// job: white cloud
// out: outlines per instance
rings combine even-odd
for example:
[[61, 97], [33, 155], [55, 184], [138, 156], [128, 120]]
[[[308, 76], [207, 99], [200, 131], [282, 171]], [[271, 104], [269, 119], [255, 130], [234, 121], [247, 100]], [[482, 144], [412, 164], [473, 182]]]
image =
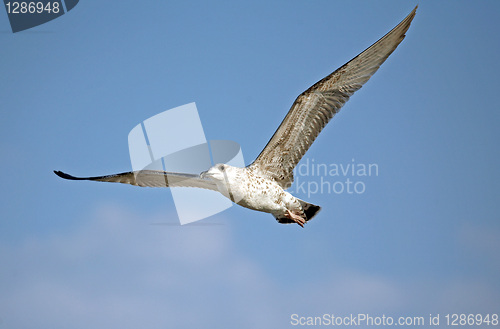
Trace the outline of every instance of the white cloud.
[[320, 273], [315, 277], [295, 280], [289, 266], [283, 273], [279, 268], [272, 271], [239, 251], [239, 242], [234, 240], [230, 225], [203, 225], [179, 226], [150, 224], [164, 221], [164, 214], [145, 217], [116, 206], [100, 207], [82, 226], [72, 231], [23, 241], [16, 245], [0, 245], [1, 278], [0, 313], [5, 328], [162, 328], [280, 328], [289, 326], [291, 314], [316, 315], [326, 313], [346, 314], [352, 312], [405, 315], [411, 312], [439, 312], [443, 309], [461, 311], [472, 308], [477, 309], [489, 304], [488, 310], [499, 306], [498, 292], [486, 283], [479, 283], [473, 279], [454, 279], [444, 282], [434, 279], [412, 282], [408, 279], [365, 273], [355, 269], [340, 268]]
[[91, 221], [74, 231], [59, 235], [28, 240], [17, 246], [1, 246], [1, 263], [9, 265], [1, 271], [4, 286], [0, 299], [0, 317], [8, 328], [36, 327], [45, 328], [134, 328], [197, 327], [206, 324], [249, 322], [259, 319], [253, 315], [265, 311], [262, 300], [271, 300], [269, 282], [257, 266], [235, 254], [229, 228], [223, 225], [161, 226], [148, 225], [151, 223], [165, 221], [163, 216], [145, 219], [116, 207], [111, 206], [99, 209]]

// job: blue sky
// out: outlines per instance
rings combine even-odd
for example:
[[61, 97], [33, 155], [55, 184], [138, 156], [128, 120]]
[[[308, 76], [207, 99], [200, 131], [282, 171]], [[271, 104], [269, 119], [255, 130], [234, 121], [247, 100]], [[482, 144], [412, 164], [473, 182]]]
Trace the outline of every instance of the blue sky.
[[[500, 117], [497, 103], [500, 4], [495, 1], [422, 1], [405, 40], [367, 84], [357, 92], [321, 134], [303, 161], [328, 164], [376, 163], [379, 175], [352, 178], [365, 183], [365, 193], [297, 193], [298, 197], [322, 206], [322, 212], [304, 227], [277, 224], [270, 215], [235, 206], [204, 221], [213, 225], [175, 226], [175, 208], [169, 191], [122, 185], [63, 181], [51, 172], [60, 169], [76, 175], [100, 175], [131, 170], [126, 136], [134, 126], [157, 113], [195, 101], [208, 139], [234, 140], [240, 144], [247, 164], [257, 156], [283, 118], [296, 96], [383, 36], [412, 10], [417, 2], [381, 1], [182, 2], [160, 1], [81, 2], [71, 12], [53, 21], [21, 33], [11, 34], [6, 13], [0, 9], [0, 40], [2, 47], [0, 75], [2, 170], [0, 240], [0, 328], [290, 328], [290, 315], [357, 314], [417, 316], [452, 313], [498, 313], [500, 308], [500, 234], [498, 124]], [[321, 177], [299, 177], [317, 183]]]

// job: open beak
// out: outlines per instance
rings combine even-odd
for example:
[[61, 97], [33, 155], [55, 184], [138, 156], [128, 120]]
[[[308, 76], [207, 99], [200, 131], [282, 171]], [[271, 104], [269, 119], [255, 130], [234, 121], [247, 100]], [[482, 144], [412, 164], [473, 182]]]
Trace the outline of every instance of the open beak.
[[205, 179], [211, 176], [208, 174], [208, 171], [204, 171], [200, 173], [200, 177], [201, 179]]

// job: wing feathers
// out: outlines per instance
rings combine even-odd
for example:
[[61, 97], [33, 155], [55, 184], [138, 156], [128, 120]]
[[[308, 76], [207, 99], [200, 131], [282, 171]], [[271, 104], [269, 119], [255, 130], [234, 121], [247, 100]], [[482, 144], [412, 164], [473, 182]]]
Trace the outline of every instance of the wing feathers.
[[72, 180], [84, 180], [106, 182], [112, 182], [121, 183], [144, 187], [191, 187], [200, 188], [218, 191], [216, 184], [209, 180], [200, 178], [199, 175], [190, 174], [174, 173], [162, 171], [148, 170], [141, 170], [143, 171], [128, 172], [104, 176], [86, 177], [75, 177], [60, 171], [54, 171], [55, 174], [62, 178]]
[[406, 18], [388, 33], [353, 59], [332, 73], [309, 88], [297, 98], [283, 121], [264, 149], [254, 162], [249, 167], [263, 171], [271, 178], [275, 179], [284, 188], [289, 188], [293, 181], [293, 170], [319, 134], [329, 121], [349, 99], [351, 95], [362, 87], [378, 69], [381, 65], [396, 48], [404, 38], [407, 30], [416, 13], [417, 6]]

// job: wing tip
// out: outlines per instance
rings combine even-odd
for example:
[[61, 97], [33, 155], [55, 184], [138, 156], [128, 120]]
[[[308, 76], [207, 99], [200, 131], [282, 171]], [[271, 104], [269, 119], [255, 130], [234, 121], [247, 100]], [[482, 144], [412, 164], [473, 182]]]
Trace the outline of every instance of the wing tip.
[[418, 8], [418, 3], [414, 8], [403, 21], [408, 20], [410, 25], [412, 21], [416, 14], [416, 12]]
[[75, 177], [66, 173], [62, 172], [63, 171], [54, 170], [53, 172], [58, 176], [64, 179], [73, 180], [81, 180], [81, 178]]

